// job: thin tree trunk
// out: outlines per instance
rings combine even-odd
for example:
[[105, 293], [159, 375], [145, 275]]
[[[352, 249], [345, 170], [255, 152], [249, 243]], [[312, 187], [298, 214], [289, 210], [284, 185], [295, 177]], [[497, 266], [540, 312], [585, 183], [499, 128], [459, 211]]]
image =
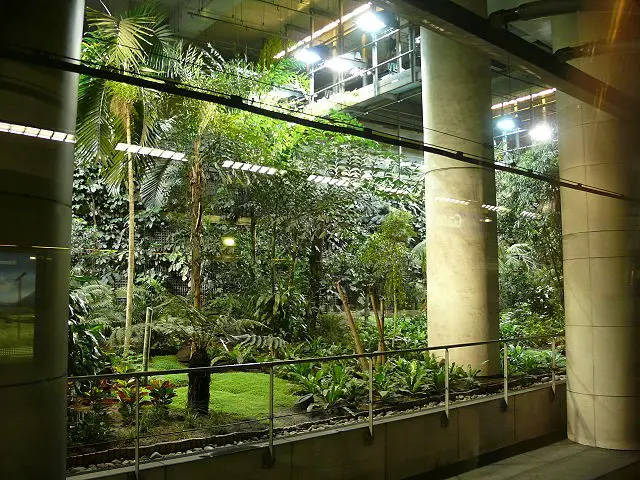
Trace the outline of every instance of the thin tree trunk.
[[309, 285], [310, 294], [309, 296], [310, 300], [309, 317], [308, 321], [310, 331], [313, 332], [316, 330], [318, 318], [320, 311], [320, 306], [322, 282], [322, 267], [323, 245], [323, 239], [314, 231], [311, 243], [308, 262], [309, 261], [310, 278]]
[[191, 286], [194, 298], [194, 307], [199, 309], [202, 305], [202, 239], [203, 235], [202, 214], [202, 199], [203, 177], [199, 151], [201, 142], [199, 135], [194, 142], [193, 157], [193, 161], [190, 173], [191, 203], [191, 270], [190, 274], [191, 278]]
[[[336, 282], [336, 286], [343, 305], [344, 310], [346, 314], [349, 327], [353, 338], [355, 350], [357, 354], [364, 354], [364, 350], [362, 344], [351, 310], [349, 306], [348, 299], [341, 287], [340, 282]], [[364, 358], [359, 358], [358, 361], [363, 372], [368, 372], [368, 361]]]
[[[383, 352], [386, 350], [385, 340], [384, 325], [383, 321], [378, 310], [375, 294], [370, 290], [369, 295], [378, 331], [378, 351]], [[379, 363], [385, 363], [385, 355], [379, 357]]]
[[276, 260], [275, 255], [276, 257], [276, 230], [275, 217], [274, 222], [272, 226], [271, 251], [271, 269], [270, 273], [271, 277], [271, 291], [274, 295], [276, 291], [276, 266], [275, 264]]
[[396, 348], [395, 347], [395, 342], [397, 334], [397, 297], [395, 288], [394, 287], [393, 296], [393, 328], [392, 349]]
[[[127, 156], [127, 182], [129, 207], [128, 220], [128, 254], [127, 275], [126, 298], [124, 347], [123, 356], [127, 357], [129, 352], [132, 332], [133, 302], [133, 292], [135, 272], [135, 192], [134, 175], [133, 156], [128, 151]], [[127, 143], [131, 145], [131, 115], [129, 109], [126, 114], [126, 131]]]
[[257, 245], [257, 237], [256, 220], [255, 215], [252, 215], [251, 218], [250, 231], [251, 229], [251, 255], [252, 265], [256, 265]]
[[[150, 353], [151, 337], [151, 332], [152, 310], [150, 307], [146, 307], [145, 323], [143, 345], [143, 363], [142, 368], [144, 372], [148, 371]], [[144, 376], [143, 379], [143, 384], [147, 385], [148, 381], [148, 377]]]
[[288, 279], [288, 288], [292, 288], [295, 277], [295, 270], [297, 262], [298, 246], [297, 242], [297, 238], [298, 237], [294, 236], [293, 243], [292, 255], [292, 259]]

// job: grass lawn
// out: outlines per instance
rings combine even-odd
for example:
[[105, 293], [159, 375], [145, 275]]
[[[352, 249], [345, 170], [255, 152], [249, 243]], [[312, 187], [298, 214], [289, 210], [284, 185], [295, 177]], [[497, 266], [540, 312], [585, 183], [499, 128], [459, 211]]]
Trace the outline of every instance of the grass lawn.
[[[267, 417], [268, 410], [269, 375], [264, 373], [244, 372], [225, 372], [211, 375], [211, 393], [210, 408], [215, 411], [240, 417], [248, 418]], [[275, 409], [292, 407], [297, 398], [292, 392], [292, 385], [277, 376], [274, 380], [274, 405]], [[153, 377], [166, 379], [179, 386], [176, 390], [177, 395], [171, 404], [172, 408], [185, 409], [187, 400], [187, 374]], [[161, 356], [152, 358], [150, 362], [150, 370], [164, 370], [182, 368], [186, 368], [176, 360], [175, 356]]]
[[[187, 368], [187, 365], [180, 363], [174, 355], [168, 355], [164, 356], [156, 356], [151, 358], [149, 364], [149, 371], [158, 370], [165, 370], [182, 369]], [[188, 375], [186, 374], [174, 374], [159, 376], [152, 376], [151, 379], [161, 379], [170, 381], [177, 386], [184, 386], [188, 385]]]

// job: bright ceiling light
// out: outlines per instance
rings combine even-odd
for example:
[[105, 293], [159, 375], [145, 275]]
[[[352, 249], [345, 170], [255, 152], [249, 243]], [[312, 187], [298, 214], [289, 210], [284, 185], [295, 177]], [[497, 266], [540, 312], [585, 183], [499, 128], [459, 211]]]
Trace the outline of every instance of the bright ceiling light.
[[502, 117], [496, 124], [497, 128], [503, 132], [509, 132], [514, 130], [516, 126], [515, 122], [514, 121], [511, 117]]
[[276, 54], [273, 58], [278, 59], [283, 57], [288, 53], [296, 51], [301, 47], [309, 43], [313, 40], [338, 27], [342, 22], [342, 24], [371, 8], [371, 3], [369, 2], [358, 7], [354, 10], [346, 14], [341, 18], [333, 21], [304, 38], [295, 44], [289, 47], [285, 50], [283, 50]]
[[368, 11], [356, 18], [356, 24], [360, 29], [370, 33], [374, 33], [384, 28], [387, 25], [380, 19], [381, 18], [372, 11]]
[[236, 244], [235, 238], [231, 237], [223, 237], [222, 240], [223, 245], [227, 247], [234, 247]]
[[529, 135], [534, 142], [545, 142], [550, 141], [553, 135], [553, 131], [551, 127], [547, 124], [542, 123], [537, 125], [529, 131]]
[[119, 143], [115, 146], [115, 150], [134, 154], [147, 155], [154, 157], [181, 161], [185, 161], [185, 154], [169, 150], [165, 150], [160, 148], [142, 147], [142, 146], [124, 143]]
[[325, 62], [325, 66], [331, 70], [338, 73], [342, 73], [348, 71], [353, 67], [351, 63], [347, 59], [340, 57], [333, 57]]
[[306, 64], [312, 65], [318, 62], [322, 59], [316, 52], [309, 48], [306, 48], [299, 50], [295, 53], [294, 57], [298, 60]]
[[49, 140], [70, 143], [75, 143], [76, 139], [75, 135], [63, 132], [60, 132], [15, 124], [12, 124], [4, 122], [0, 122], [0, 132], [15, 134]]

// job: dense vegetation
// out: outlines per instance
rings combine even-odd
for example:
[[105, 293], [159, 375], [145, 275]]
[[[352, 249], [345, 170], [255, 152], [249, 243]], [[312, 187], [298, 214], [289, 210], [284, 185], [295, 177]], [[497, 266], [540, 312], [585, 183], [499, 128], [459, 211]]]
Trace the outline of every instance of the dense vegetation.
[[[374, 142], [289, 124], [218, 105], [92, 78], [81, 78], [73, 201], [72, 278], [69, 325], [69, 371], [72, 376], [141, 369], [143, 352], [151, 351], [151, 370], [268, 360], [275, 358], [299, 358], [426, 346], [423, 181], [407, 181], [409, 170], [396, 153]], [[304, 109], [306, 80], [300, 65], [290, 60], [255, 65], [240, 59], [223, 60], [212, 47], [190, 46], [174, 38], [160, 16], [146, 6], [119, 18], [91, 10], [82, 57], [121, 70], [172, 79], [202, 89], [250, 98], [274, 108]], [[499, 216], [501, 334], [506, 337], [537, 335], [558, 331], [563, 326], [561, 248], [557, 190], [529, 179], [497, 173]], [[177, 409], [183, 412], [181, 419], [193, 426], [209, 413], [253, 417], [264, 416], [266, 404], [253, 397], [267, 389], [268, 375], [250, 372], [216, 375], [213, 384], [208, 372], [153, 377], [140, 393], [148, 421], [163, 422]], [[308, 395], [309, 411], [354, 408], [366, 396], [364, 367], [355, 361], [320, 365], [303, 364], [278, 371], [277, 408], [292, 407], [297, 395]], [[76, 384], [69, 397], [72, 444], [106, 441], [110, 420], [107, 412], [116, 404], [122, 427], [131, 426], [136, 398], [131, 381]], [[376, 401], [384, 403], [401, 394], [412, 396], [439, 394], [443, 388], [444, 366], [439, 359], [421, 354], [379, 362], [375, 370]], [[514, 160], [522, 167], [554, 174], [558, 155], [551, 145], [527, 149]], [[513, 369], [532, 375], [551, 364], [547, 351], [513, 351]], [[183, 162], [114, 148], [120, 143], [185, 153]], [[478, 366], [451, 366], [451, 378], [462, 391], [473, 387]], [[330, 111], [327, 120], [359, 126], [358, 122], [343, 112]], [[145, 321], [152, 316], [150, 348], [145, 348]], [[333, 182], [309, 181], [311, 175], [337, 179]]]

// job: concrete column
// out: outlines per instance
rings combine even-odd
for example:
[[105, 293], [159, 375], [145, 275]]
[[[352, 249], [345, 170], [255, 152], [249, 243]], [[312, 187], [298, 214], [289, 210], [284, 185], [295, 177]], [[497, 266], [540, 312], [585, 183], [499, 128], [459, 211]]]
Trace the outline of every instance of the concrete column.
[[[495, 173], [468, 164], [434, 155], [426, 154], [427, 291], [428, 340], [430, 345], [437, 345], [481, 341], [499, 338], [498, 305], [497, 239], [495, 213], [482, 208], [483, 204], [495, 205]], [[422, 28], [420, 32], [424, 142], [493, 160], [492, 138], [490, 69], [489, 60], [476, 50]], [[498, 373], [498, 345], [451, 350], [451, 360], [462, 366], [482, 367], [484, 375]], [[456, 2], [482, 15], [486, 14], [485, 0], [461, 0]]]
[[[66, 390], [69, 252], [74, 144], [21, 135], [0, 132], [0, 280], [0, 410], [2, 414], [0, 441], [0, 477], [8, 479], [65, 479], [66, 437]], [[34, 67], [22, 63], [0, 59], [0, 122], [28, 126], [60, 132], [74, 132], [78, 75]], [[0, 45], [11, 44], [79, 57], [84, 3], [80, 0], [51, 0], [46, 2], [3, 2], [0, 11]], [[14, 299], [17, 281], [20, 298]]]
[[[613, 449], [640, 449], [640, 431], [638, 292], [638, 205], [567, 189], [561, 189], [562, 213], [568, 385], [567, 390], [568, 439], [582, 444]], [[560, 177], [636, 197], [638, 193], [639, 126], [637, 113], [629, 119], [618, 119], [599, 110], [597, 104], [589, 105], [559, 93], [557, 103], [560, 157]], [[638, 16], [616, 18], [608, 14], [582, 12], [553, 19], [555, 49], [597, 40], [615, 41], [628, 35], [638, 36]], [[638, 54], [626, 55], [614, 50], [607, 54], [574, 60], [572, 64], [629, 95], [639, 98]]]

